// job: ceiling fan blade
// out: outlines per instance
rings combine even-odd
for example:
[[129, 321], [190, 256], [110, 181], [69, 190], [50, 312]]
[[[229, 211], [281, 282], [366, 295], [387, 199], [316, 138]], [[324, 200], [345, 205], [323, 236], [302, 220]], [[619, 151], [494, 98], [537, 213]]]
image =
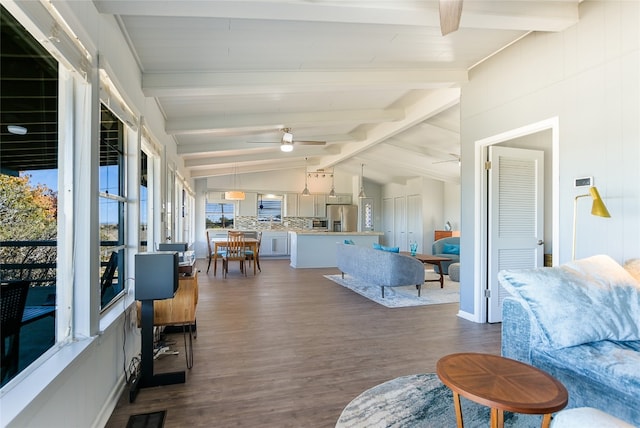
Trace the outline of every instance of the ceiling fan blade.
[[463, 0], [439, 0], [439, 11], [441, 32], [443, 36], [455, 31], [458, 30], [460, 22], [462, 9]]
[[293, 144], [300, 145], [326, 145], [326, 142], [324, 141], [313, 141], [295, 140], [294, 139]]

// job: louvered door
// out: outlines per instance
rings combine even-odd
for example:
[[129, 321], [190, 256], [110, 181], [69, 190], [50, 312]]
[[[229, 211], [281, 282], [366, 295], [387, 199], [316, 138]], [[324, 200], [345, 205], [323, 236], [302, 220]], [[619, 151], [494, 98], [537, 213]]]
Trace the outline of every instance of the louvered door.
[[491, 164], [489, 171], [489, 199], [488, 285], [489, 289], [488, 310], [488, 322], [500, 322], [502, 300], [509, 294], [498, 284], [497, 273], [501, 270], [539, 267], [543, 265], [544, 207], [543, 151], [489, 146], [489, 157]]

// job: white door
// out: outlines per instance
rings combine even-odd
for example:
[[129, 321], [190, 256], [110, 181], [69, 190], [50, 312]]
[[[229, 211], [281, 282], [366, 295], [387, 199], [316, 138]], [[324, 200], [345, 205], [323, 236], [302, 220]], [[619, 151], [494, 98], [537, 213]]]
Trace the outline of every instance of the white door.
[[409, 243], [414, 242], [418, 243], [418, 253], [427, 254], [423, 247], [422, 218], [422, 209], [421, 194], [407, 195], [407, 232], [408, 234], [407, 239]]
[[388, 246], [393, 246], [393, 234], [394, 222], [393, 218], [394, 212], [393, 203], [393, 199], [389, 198], [385, 198], [383, 201], [383, 229], [384, 235], [382, 244]]
[[544, 209], [544, 167], [543, 163], [544, 155], [543, 151], [490, 146], [489, 151], [490, 168], [488, 172], [489, 193], [488, 198], [489, 220], [488, 241], [488, 286], [489, 290], [488, 309], [488, 322], [500, 322], [502, 300], [509, 294], [498, 284], [497, 274], [500, 270], [509, 269], [535, 268], [543, 265]]
[[392, 245], [399, 247], [401, 251], [407, 251], [408, 245], [407, 245], [406, 222], [406, 199], [404, 196], [394, 198], [394, 244]]

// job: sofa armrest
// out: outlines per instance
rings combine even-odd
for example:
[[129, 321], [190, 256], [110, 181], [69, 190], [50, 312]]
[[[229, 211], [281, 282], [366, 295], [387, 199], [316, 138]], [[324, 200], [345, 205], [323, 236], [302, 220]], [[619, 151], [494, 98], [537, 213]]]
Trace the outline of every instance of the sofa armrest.
[[530, 314], [520, 301], [512, 297], [506, 297], [502, 303], [502, 333], [501, 354], [506, 357], [518, 360], [527, 363], [531, 364], [531, 352], [534, 339], [533, 335], [536, 327], [532, 322]]

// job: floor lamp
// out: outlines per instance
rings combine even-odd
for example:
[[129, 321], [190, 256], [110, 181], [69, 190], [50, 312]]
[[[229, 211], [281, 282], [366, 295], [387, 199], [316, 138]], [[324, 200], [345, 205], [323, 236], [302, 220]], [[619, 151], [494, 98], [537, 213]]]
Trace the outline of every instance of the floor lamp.
[[610, 218], [611, 216], [602, 200], [596, 187], [590, 187], [588, 194], [577, 195], [574, 200], [573, 227], [572, 259], [575, 260], [576, 244], [576, 233], [577, 211], [577, 203], [579, 198], [586, 197], [590, 196], [593, 200], [591, 214], [595, 216]]

